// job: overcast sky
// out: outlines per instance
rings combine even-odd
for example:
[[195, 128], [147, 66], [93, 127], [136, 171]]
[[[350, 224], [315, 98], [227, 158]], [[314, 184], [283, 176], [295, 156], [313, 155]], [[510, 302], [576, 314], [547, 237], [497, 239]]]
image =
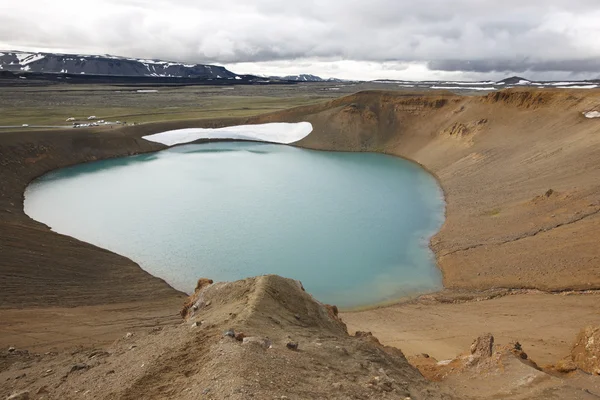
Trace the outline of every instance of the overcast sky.
[[600, 0], [303, 0], [52, 0], [0, 0], [0, 49], [18, 49], [118, 55], [224, 65], [236, 73], [274, 74], [279, 75], [305, 73], [351, 79], [496, 79], [516, 74], [535, 79], [579, 79], [600, 77]]

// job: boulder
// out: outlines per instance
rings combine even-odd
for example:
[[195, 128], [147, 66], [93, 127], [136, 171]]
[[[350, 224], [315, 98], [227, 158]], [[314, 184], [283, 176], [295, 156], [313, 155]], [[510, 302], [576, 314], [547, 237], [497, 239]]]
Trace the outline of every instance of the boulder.
[[578, 335], [571, 353], [571, 357], [576, 366], [580, 369], [591, 374], [600, 375], [600, 326], [589, 326], [591, 327], [584, 328]]
[[470, 351], [475, 359], [483, 359], [490, 358], [493, 353], [494, 341], [494, 337], [490, 332], [479, 337], [475, 340], [471, 346]]
[[244, 337], [242, 341], [243, 345], [256, 345], [261, 347], [264, 349], [269, 349], [272, 345], [271, 341], [267, 338], [259, 337]]

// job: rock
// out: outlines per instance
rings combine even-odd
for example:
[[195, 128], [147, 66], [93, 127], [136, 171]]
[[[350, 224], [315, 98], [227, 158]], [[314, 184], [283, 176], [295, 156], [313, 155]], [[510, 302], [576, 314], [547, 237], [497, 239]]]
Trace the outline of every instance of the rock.
[[201, 322], [197, 321], [195, 322], [191, 325], [193, 327], [191, 328], [196, 328], [201, 326]]
[[200, 290], [214, 283], [212, 279], [204, 278], [200, 278], [197, 282], [196, 289], [195, 287], [195, 292]]
[[510, 343], [508, 346], [508, 350], [516, 356], [521, 359], [526, 360], [528, 359], [528, 355], [523, 351], [522, 346], [518, 341], [516, 342]]
[[568, 373], [577, 370], [577, 366], [570, 357], [561, 360], [557, 362], [554, 366], [554, 370], [561, 373]]
[[301, 318], [302, 317], [298, 314], [296, 314], [294, 315], [295, 319], [300, 320]]
[[127, 339], [129, 339], [133, 337], [134, 335], [134, 333], [128, 332], [125, 336], [124, 338]]
[[267, 349], [271, 347], [271, 342], [268, 338], [256, 337], [244, 337], [242, 341], [243, 346], [244, 345], [257, 345], [265, 349]]
[[298, 350], [298, 343], [296, 342], [291, 342], [291, 341], [287, 343], [286, 346], [288, 349], [296, 351]]
[[494, 338], [492, 334], [488, 333], [477, 338], [473, 343], [470, 349], [471, 353], [475, 358], [480, 359], [489, 358], [492, 356], [494, 343]]
[[46, 394], [48, 393], [47, 386], [43, 385], [45, 386], [41, 386], [36, 392], [36, 394]]
[[135, 345], [131, 345], [129, 348], [129, 350], [133, 350], [134, 349], [138, 347]]
[[92, 352], [88, 355], [88, 358], [92, 359], [98, 357], [110, 356], [109, 355], [109, 353], [105, 351], [101, 350], [97, 350]]
[[11, 395], [6, 399], [8, 400], [26, 400], [30, 399], [30, 392], [28, 391], [24, 391], [22, 392], [16, 393]]
[[574, 346], [571, 352], [571, 358], [575, 365], [580, 369], [588, 373], [600, 375], [600, 326], [591, 326], [582, 330], [578, 335]]
[[8, 348], [8, 352], [11, 353], [15, 352], [16, 350], [16, 348], [11, 346], [11, 347]]
[[228, 329], [230, 330], [225, 331], [223, 335], [223, 336], [232, 337], [230, 338], [235, 338], [235, 334], [236, 335], [234, 330], [232, 329]]
[[338, 317], [339, 311], [337, 306], [325, 304], [325, 306], [329, 314], [333, 319], [337, 319]]
[[545, 192], [545, 197], [549, 198], [550, 197], [554, 194], [554, 190], [552, 189], [550, 189]]
[[70, 370], [70, 372], [73, 372], [81, 370], [85, 370], [89, 369], [89, 366], [86, 364], [82, 363], [78, 363], [78, 364], [73, 365]]
[[370, 332], [366, 332], [358, 331], [355, 333], [355, 337], [364, 340], [369, 341], [377, 345], [381, 345], [380, 341]]
[[235, 334], [235, 338], [236, 340], [241, 342], [245, 338], [245, 334], [243, 332], [239, 332]]
[[210, 300], [206, 302], [205, 305], [206, 306], [208, 307], [209, 306], [212, 304], [212, 300], [211, 302]]

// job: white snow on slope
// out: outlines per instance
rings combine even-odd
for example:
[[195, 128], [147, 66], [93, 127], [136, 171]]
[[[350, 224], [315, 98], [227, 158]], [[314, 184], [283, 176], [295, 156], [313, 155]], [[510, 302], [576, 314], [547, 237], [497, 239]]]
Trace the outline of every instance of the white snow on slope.
[[598, 111], [588, 111], [590, 112], [585, 112], [583, 113], [586, 118], [600, 118], [600, 112]]
[[574, 85], [572, 86], [556, 86], [556, 88], [565, 89], [591, 89], [598, 88], [598, 85]]
[[173, 130], [146, 136], [142, 139], [171, 146], [178, 144], [189, 143], [201, 139], [231, 139], [248, 140], [269, 142], [287, 144], [295, 142], [302, 139], [310, 134], [313, 129], [312, 124], [308, 122], [301, 122], [297, 123], [273, 123], [254, 125], [243, 125], [212, 129], [208, 128], [192, 128]]
[[444, 81], [443, 83], [447, 84], [456, 85], [463, 85], [467, 86], [472, 85], [493, 85], [496, 83], [492, 81], [476, 81], [472, 82], [462, 81]]
[[17, 57], [18, 60], [20, 65], [24, 66], [28, 64], [39, 60], [45, 58], [45, 55], [40, 54], [28, 53], [24, 53], [18, 52], [20, 53], [14, 53], [15, 57]]
[[432, 89], [449, 90], [476, 90], [489, 91], [493, 91], [497, 90], [496, 88], [489, 86], [491, 87], [476, 87], [456, 86], [433, 86], [429, 87]]
[[552, 86], [557, 86], [574, 85], [580, 82], [565, 81], [561, 81], [563, 82], [557, 82], [547, 83], [547, 85]]

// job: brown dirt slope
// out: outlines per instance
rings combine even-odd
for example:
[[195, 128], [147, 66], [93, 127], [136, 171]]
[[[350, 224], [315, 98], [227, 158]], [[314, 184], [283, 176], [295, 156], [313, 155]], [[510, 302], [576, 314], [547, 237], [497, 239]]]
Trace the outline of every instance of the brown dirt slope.
[[299, 108], [255, 118], [251, 122], [308, 120], [314, 125], [315, 131], [297, 145], [313, 149], [384, 152], [408, 158], [421, 164], [437, 176], [445, 192], [447, 203], [447, 218], [440, 232], [430, 242], [444, 275], [444, 286], [451, 288], [483, 289], [498, 287], [556, 290], [600, 288], [600, 119], [585, 119], [581, 112], [600, 109], [600, 90], [521, 90], [513, 89], [478, 97], [463, 97], [449, 94], [423, 95], [392, 92], [362, 92], [321, 105]]
[[[110, 399], [274, 399], [437, 399], [452, 399], [449, 394], [424, 378], [406, 359], [399, 350], [382, 346], [370, 335], [349, 336], [343, 323], [332, 316], [327, 308], [301, 289], [299, 282], [275, 276], [265, 276], [229, 283], [215, 284], [202, 289], [193, 315], [181, 325], [137, 335], [122, 333], [123, 337], [108, 348], [37, 356], [16, 351], [0, 353], [0, 398], [29, 390], [31, 398], [64, 399], [77, 398]], [[240, 340], [222, 334], [231, 329], [247, 338]], [[287, 348], [290, 342], [297, 344], [297, 348]]]
[[29, 181], [42, 174], [58, 167], [105, 158], [158, 150], [160, 147], [139, 139], [112, 132], [101, 135], [88, 132], [55, 132], [1, 133], [0, 138], [0, 277], [3, 286], [0, 292], [0, 307], [14, 307], [64, 305], [82, 305], [128, 301], [143, 298], [149, 299], [175, 295], [175, 291], [171, 289], [160, 280], [142, 272], [136, 264], [125, 258], [66, 236], [53, 233], [44, 225], [33, 221], [23, 214], [22, 202], [24, 190]]
[[184, 121], [148, 124], [112, 130], [76, 130], [37, 132], [2, 132], [0, 139], [0, 308], [31, 307], [65, 307], [153, 301], [163, 301], [171, 314], [173, 304], [180, 304], [180, 294], [167, 286], [162, 280], [151, 277], [128, 259], [68, 237], [53, 233], [46, 227], [29, 219], [22, 210], [23, 190], [32, 179], [55, 168], [98, 159], [159, 150], [160, 146], [140, 139], [142, 135], [178, 128], [278, 121], [311, 121], [316, 130], [298, 145], [318, 149], [386, 152], [415, 160], [437, 175], [446, 194], [447, 216], [443, 229], [430, 241], [444, 275], [445, 286], [453, 288], [482, 289], [493, 287], [526, 287], [550, 290], [600, 288], [600, 278], [598, 237], [600, 230], [600, 120], [583, 118], [582, 112], [600, 108], [600, 90], [518, 90], [514, 89], [479, 97], [464, 97], [447, 93], [363, 92], [324, 103], [246, 119]]
[[[85, 162], [161, 150], [164, 146], [141, 139], [144, 134], [172, 129], [170, 123], [145, 125], [118, 129], [15, 132], [0, 132], [0, 281], [2, 285], [0, 292], [0, 308], [58, 306], [79, 306], [149, 300], [181, 298], [181, 294], [169, 287], [161, 280], [150, 276], [129, 259], [69, 237], [52, 232], [44, 225], [30, 219], [23, 213], [23, 194], [30, 181], [54, 169]], [[179, 121], [176, 127], [196, 126], [198, 121]], [[223, 125], [227, 120], [205, 122], [207, 126]]]

